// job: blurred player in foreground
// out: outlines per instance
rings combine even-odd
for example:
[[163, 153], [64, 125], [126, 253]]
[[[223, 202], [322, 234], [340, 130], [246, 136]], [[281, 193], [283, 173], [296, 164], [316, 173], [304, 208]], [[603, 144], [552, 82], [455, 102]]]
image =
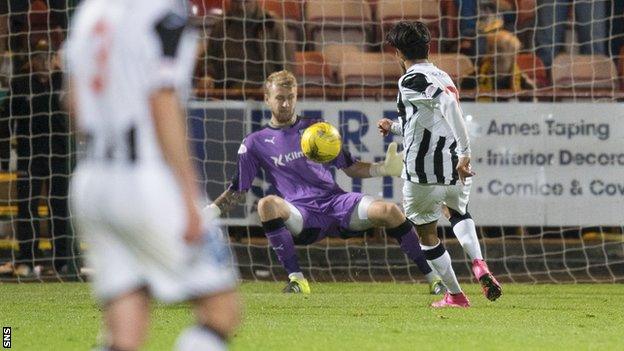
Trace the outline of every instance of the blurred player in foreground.
[[296, 115], [297, 87], [296, 79], [289, 71], [279, 71], [270, 75], [265, 82], [265, 101], [273, 113], [269, 124], [261, 130], [249, 134], [243, 141], [238, 152], [238, 171], [230, 187], [205, 210], [219, 214], [228, 210], [239, 201], [250, 188], [253, 180], [260, 169], [264, 170], [269, 180], [283, 197], [270, 195], [259, 200], [258, 209], [263, 228], [272, 248], [289, 275], [289, 282], [283, 292], [310, 293], [309, 285], [300, 268], [294, 244], [307, 245], [320, 241], [327, 236], [354, 237], [373, 227], [384, 227], [388, 235], [396, 239], [407, 256], [418, 265], [419, 269], [427, 278], [434, 292], [442, 288], [437, 277], [422, 255], [418, 238], [411, 224], [396, 204], [380, 200], [360, 193], [346, 192], [337, 185], [330, 171], [330, 165], [342, 169], [349, 177], [366, 178], [400, 174], [402, 167], [401, 157], [396, 153], [396, 143], [388, 149], [385, 162], [373, 163], [357, 161], [345, 149], [330, 163], [321, 164], [308, 160], [303, 154], [300, 144], [302, 132], [309, 126], [321, 120], [302, 118]]
[[239, 302], [236, 290], [238, 276], [232, 265], [232, 257], [219, 229], [200, 218], [199, 195], [185, 140], [184, 115], [182, 105], [188, 93], [196, 46], [195, 33], [187, 27], [185, 13], [171, 0], [89, 0], [78, 10], [67, 46], [67, 62], [70, 81], [69, 92], [69, 107], [76, 116], [79, 129], [85, 136], [88, 144], [85, 158], [80, 164], [72, 181], [71, 199], [77, 227], [88, 244], [87, 258], [94, 269], [93, 288], [103, 307], [106, 332], [104, 351], [138, 350], [144, 342], [148, 330], [151, 296], [167, 302], [190, 300], [195, 306], [196, 324], [182, 332], [177, 341], [177, 350], [225, 350], [228, 337], [239, 323]]
[[387, 34], [386, 41], [394, 47], [405, 73], [399, 80], [399, 92], [397, 100], [399, 115], [399, 123], [384, 118], [378, 122], [378, 128], [383, 135], [390, 133], [403, 136], [405, 168], [402, 173], [404, 184], [403, 192], [406, 215], [414, 223], [422, 241], [422, 248], [428, 261], [440, 275], [448, 290], [443, 299], [431, 305], [435, 307], [457, 306], [468, 307], [469, 302], [459, 285], [451, 264], [450, 256], [437, 236], [436, 227], [444, 204], [448, 207], [453, 230], [462, 246], [472, 260], [472, 271], [481, 284], [486, 298], [496, 300], [502, 293], [501, 287], [489, 270], [482, 256], [474, 223], [467, 209], [473, 174], [470, 164], [470, 144], [462, 112], [459, 106], [457, 89], [449, 76], [428, 61], [430, 34], [425, 24], [418, 22], [400, 22]]

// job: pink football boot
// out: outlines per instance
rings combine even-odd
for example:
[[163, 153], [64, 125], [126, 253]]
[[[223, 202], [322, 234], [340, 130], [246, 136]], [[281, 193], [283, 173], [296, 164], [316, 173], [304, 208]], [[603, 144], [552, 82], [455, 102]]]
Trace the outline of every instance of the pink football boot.
[[465, 294], [461, 292], [457, 294], [451, 294], [448, 292], [446, 292], [443, 299], [432, 303], [431, 307], [437, 308], [454, 307], [461, 307], [465, 308], [470, 307], [470, 303], [468, 299]]
[[483, 290], [484, 295], [491, 301], [494, 301], [502, 295], [502, 287], [491, 273], [487, 265], [484, 260], [474, 259], [472, 265], [472, 270], [475, 276], [481, 285]]

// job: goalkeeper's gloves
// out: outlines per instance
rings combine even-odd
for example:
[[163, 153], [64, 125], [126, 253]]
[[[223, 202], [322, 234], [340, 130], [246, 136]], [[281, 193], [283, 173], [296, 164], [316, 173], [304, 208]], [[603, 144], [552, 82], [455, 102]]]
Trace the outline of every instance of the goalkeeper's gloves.
[[402, 152], [397, 154], [397, 148], [398, 146], [396, 142], [392, 142], [388, 147], [386, 154], [385, 160], [383, 162], [375, 163], [371, 164], [369, 172], [371, 177], [394, 176], [400, 177], [403, 169], [403, 156]]
[[210, 222], [217, 218], [219, 218], [221, 214], [221, 212], [220, 208], [213, 203], [211, 204], [206, 206], [202, 211], [202, 215], [207, 222]]

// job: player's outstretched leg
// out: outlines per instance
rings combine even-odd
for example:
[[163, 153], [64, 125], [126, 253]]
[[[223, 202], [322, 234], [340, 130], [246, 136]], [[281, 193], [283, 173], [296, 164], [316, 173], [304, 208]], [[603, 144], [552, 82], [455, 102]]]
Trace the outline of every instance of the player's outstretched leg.
[[432, 303], [432, 307], [470, 307], [469, 301], [461, 289], [453, 269], [450, 256], [437, 236], [437, 221], [422, 225], [417, 225], [415, 230], [420, 234], [422, 243], [421, 245], [425, 257], [431, 266], [437, 271], [448, 290], [442, 300]]
[[230, 291], [214, 295], [201, 297], [194, 301], [195, 306], [196, 324], [182, 331], [176, 343], [176, 351], [183, 351], [208, 350], [219, 351], [223, 351], [227, 350], [227, 342], [237, 326], [240, 324], [240, 304], [238, 295], [235, 291]]
[[476, 231], [475, 223], [468, 212], [463, 215], [449, 207], [449, 212], [450, 216], [449, 220], [452, 226], [454, 232], [463, 249], [467, 253], [471, 260], [472, 264], [472, 271], [476, 278], [482, 286], [483, 292], [487, 299], [494, 301], [502, 295], [502, 287], [490, 271], [486, 263], [483, 258]]
[[289, 282], [282, 292], [289, 293], [310, 293], [310, 288], [307, 279], [304, 278], [300, 268], [292, 234], [286, 228], [285, 221], [289, 218], [290, 214], [288, 206], [284, 200], [277, 196], [270, 195], [261, 199], [258, 204], [258, 210], [266, 236], [278, 259], [288, 273]]
[[370, 204], [368, 211], [369, 219], [375, 224], [386, 228], [386, 234], [397, 240], [402, 250], [418, 267], [427, 280], [430, 286], [430, 293], [436, 295], [444, 293], [446, 289], [440, 278], [432, 269], [425, 258], [421, 249], [418, 235], [410, 222], [396, 204], [382, 201], [376, 201]]

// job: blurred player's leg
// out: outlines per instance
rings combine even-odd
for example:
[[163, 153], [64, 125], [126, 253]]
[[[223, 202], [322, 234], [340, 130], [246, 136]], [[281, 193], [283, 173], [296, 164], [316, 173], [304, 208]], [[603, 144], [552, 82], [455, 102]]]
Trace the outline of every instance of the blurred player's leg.
[[292, 234], [286, 227], [285, 221], [290, 217], [290, 210], [286, 201], [277, 196], [270, 195], [261, 199], [258, 204], [258, 211], [266, 235], [270, 244], [279, 260], [288, 273], [290, 282], [283, 292], [306, 293], [310, 293], [309, 285], [302, 273], [299, 264]]
[[440, 279], [427, 262], [423, 254], [420, 246], [419, 239], [411, 223], [396, 204], [383, 201], [366, 202], [370, 197], [363, 198], [358, 207], [358, 212], [361, 212], [361, 207], [366, 206], [366, 211], [368, 218], [374, 225], [386, 228], [386, 233], [390, 236], [397, 240], [403, 252], [415, 263], [430, 285], [430, 292], [433, 294], [439, 294], [445, 291]]
[[149, 322], [149, 315], [150, 311], [149, 302], [149, 297], [145, 289], [139, 289], [115, 298], [105, 305], [104, 317], [106, 326], [107, 337], [105, 350], [126, 351], [138, 350], [143, 344], [146, 338]]
[[235, 291], [231, 291], [220, 294], [202, 297], [194, 301], [195, 305], [195, 312], [197, 323], [193, 326], [186, 329], [180, 334], [176, 344], [176, 350], [181, 351], [206, 350], [217, 351], [227, 350], [227, 342], [240, 322], [240, 303], [238, 295]]

